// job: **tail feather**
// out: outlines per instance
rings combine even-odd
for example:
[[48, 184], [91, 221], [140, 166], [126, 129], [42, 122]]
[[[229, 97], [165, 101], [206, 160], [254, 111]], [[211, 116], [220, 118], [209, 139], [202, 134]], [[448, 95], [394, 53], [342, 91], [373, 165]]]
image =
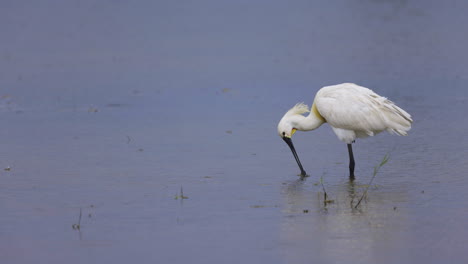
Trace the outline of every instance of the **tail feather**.
[[390, 102], [387, 106], [387, 113], [386, 117], [387, 121], [387, 131], [390, 133], [399, 135], [404, 136], [408, 135], [408, 131], [411, 129], [411, 125], [413, 121], [410, 114], [404, 110], [394, 104]]
[[404, 110], [393, 104], [391, 113], [393, 114], [387, 115], [387, 119], [388, 125], [387, 131], [393, 134], [398, 134], [396, 135], [404, 136], [408, 135], [408, 132], [411, 128], [411, 124], [413, 123], [413, 119], [411, 119], [411, 115], [409, 114]]

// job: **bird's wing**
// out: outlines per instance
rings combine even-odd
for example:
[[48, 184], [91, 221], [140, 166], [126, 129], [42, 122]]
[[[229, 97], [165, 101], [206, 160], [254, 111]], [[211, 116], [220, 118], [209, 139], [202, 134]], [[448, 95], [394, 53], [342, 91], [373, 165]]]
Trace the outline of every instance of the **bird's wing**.
[[[407, 114], [410, 121], [410, 116], [384, 97], [378, 95], [369, 89], [355, 85], [343, 87], [338, 86], [322, 89], [318, 92], [314, 102], [319, 112], [332, 127], [364, 132], [368, 135], [373, 135], [384, 130], [408, 130], [402, 125], [394, 125], [395, 129], [391, 127], [392, 120], [398, 122], [392, 122], [399, 124], [402, 118], [397, 116], [397, 111], [402, 111]], [[399, 134], [398, 131], [392, 131]]]

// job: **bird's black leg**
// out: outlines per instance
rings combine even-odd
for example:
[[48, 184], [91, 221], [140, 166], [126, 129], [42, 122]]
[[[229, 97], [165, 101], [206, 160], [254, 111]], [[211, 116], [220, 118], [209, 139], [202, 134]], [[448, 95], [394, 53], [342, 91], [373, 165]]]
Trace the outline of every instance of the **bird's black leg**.
[[350, 180], [354, 180], [355, 178], [354, 172], [355, 164], [352, 148], [352, 146], [351, 144], [347, 144], [348, 148], [349, 158], [350, 162], [349, 162]]

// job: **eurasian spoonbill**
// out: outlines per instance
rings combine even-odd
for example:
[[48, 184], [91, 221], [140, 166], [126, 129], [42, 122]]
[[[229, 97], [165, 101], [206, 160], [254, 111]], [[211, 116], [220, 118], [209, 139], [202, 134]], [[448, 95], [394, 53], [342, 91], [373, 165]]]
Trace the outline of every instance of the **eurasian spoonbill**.
[[[356, 138], [364, 138], [369, 136], [373, 136], [385, 130], [389, 133], [406, 136], [411, 127], [412, 122], [411, 115], [386, 98], [378, 95], [369, 89], [352, 83], [344, 83], [336, 85], [323, 87], [317, 93], [310, 110], [304, 103], [298, 103], [285, 114], [278, 124], [278, 131], [279, 135], [289, 146], [294, 156], [301, 171], [301, 176], [306, 176], [306, 173], [302, 166], [291, 139], [292, 135], [297, 131], [308, 131], [313, 130], [319, 127], [324, 123], [328, 123], [341, 141], [347, 143], [349, 159], [349, 166], [350, 180], [354, 179], [354, 171], [355, 163], [351, 144], [354, 143]], [[301, 115], [310, 112], [307, 116]]]

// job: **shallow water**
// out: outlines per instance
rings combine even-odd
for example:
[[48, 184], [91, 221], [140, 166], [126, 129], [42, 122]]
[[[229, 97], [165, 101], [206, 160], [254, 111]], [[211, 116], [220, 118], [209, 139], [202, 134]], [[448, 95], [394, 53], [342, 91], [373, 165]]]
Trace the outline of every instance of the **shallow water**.
[[[464, 1], [453, 1], [454, 5], [413, 1], [342, 1], [312, 5], [306, 2], [285, 3], [273, 1], [265, 3], [207, 1], [195, 4], [142, 2], [136, 5], [116, 1], [98, 4], [82, 2], [76, 4], [51, 2], [24, 6], [17, 3], [5, 4], [0, 13], [3, 34], [0, 55], [0, 109], [2, 146], [0, 154], [0, 257], [4, 263], [127, 263], [131, 261], [141, 263], [420, 263], [463, 262], [466, 258], [468, 207], [467, 153], [468, 72], [466, 50], [468, 39], [460, 33], [466, 21]], [[319, 87], [344, 81], [360, 83], [387, 97], [412, 114], [415, 123], [407, 138], [384, 134], [355, 142], [356, 182], [350, 183], [347, 177], [347, 149], [326, 124], [314, 132], [294, 134], [294, 143], [309, 177], [302, 181], [296, 174], [300, 172], [287, 146], [276, 134], [277, 123], [286, 110], [300, 100], [310, 104]], [[360, 207], [353, 208], [368, 185], [374, 168], [388, 152], [391, 158], [379, 171]], [[325, 203], [321, 181], [332, 203]]]

